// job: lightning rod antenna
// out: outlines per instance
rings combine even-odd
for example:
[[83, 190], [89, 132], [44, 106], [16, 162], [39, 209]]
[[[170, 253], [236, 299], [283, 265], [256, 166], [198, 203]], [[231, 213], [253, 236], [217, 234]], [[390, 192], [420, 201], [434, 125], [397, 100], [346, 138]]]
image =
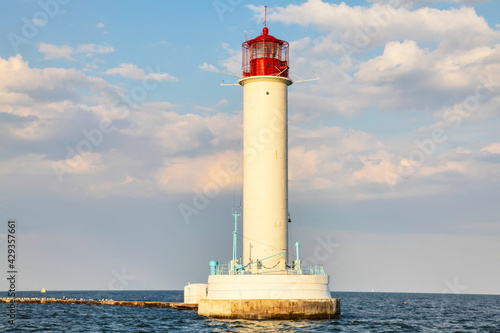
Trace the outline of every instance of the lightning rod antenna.
[[265, 7], [265, 27], [267, 27], [267, 4]]

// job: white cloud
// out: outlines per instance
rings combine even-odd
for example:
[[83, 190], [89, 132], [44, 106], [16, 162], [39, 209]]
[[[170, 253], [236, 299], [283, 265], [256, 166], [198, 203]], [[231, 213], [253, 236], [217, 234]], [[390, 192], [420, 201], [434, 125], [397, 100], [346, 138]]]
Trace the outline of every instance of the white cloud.
[[164, 82], [170, 81], [174, 82], [178, 82], [179, 80], [178, 78], [167, 73], [148, 73], [150, 74], [146, 75], [146, 78]]
[[112, 75], [119, 75], [136, 80], [141, 80], [146, 76], [146, 72], [135, 65], [131, 64], [122, 63], [119, 67], [106, 70], [105, 74]]
[[67, 45], [59, 46], [44, 43], [40, 43], [39, 48], [39, 52], [44, 53], [45, 57], [43, 58], [47, 60], [54, 59], [66, 59], [72, 61], [76, 60], [71, 56], [74, 54], [74, 49]]
[[443, 161], [445, 162], [437, 166], [427, 166], [425, 165], [420, 168], [418, 172], [419, 176], [427, 176], [444, 172], [449, 171], [455, 171], [461, 173], [466, 173], [467, 171], [467, 167], [466, 163], [457, 162], [449, 161]]
[[74, 99], [76, 102], [80, 97], [75, 94], [74, 87], [79, 86], [85, 86], [89, 87], [100, 94], [110, 94], [116, 97], [116, 92], [120, 90], [100, 78], [89, 76], [75, 69], [53, 68], [37, 69], [39, 68], [30, 68], [28, 64], [19, 53], [17, 56], [6, 59], [0, 58], [0, 76], [3, 78], [0, 81], [0, 91], [23, 95], [33, 98], [39, 98], [43, 95], [43, 100], [47, 103]]
[[213, 112], [217, 111], [215, 109], [208, 107], [200, 106], [196, 105], [198, 106], [194, 106], [195, 110], [204, 111]]
[[[108, 104], [117, 99], [121, 89], [113, 86], [100, 78], [88, 76], [81, 72], [74, 69], [52, 68], [39, 69], [30, 67], [21, 55], [7, 59], [0, 58], [0, 97], [0, 115], [8, 115], [10, 121], [0, 121], [0, 129], [4, 136], [10, 138], [7, 142], [17, 142], [17, 140], [24, 140], [30, 142], [49, 140], [57, 140], [63, 133], [81, 125], [77, 125], [70, 119], [77, 119], [86, 103], [98, 103]], [[82, 89], [89, 90], [90, 97], [82, 96], [77, 92]], [[15, 154], [22, 154], [21, 150]]]
[[[316, 193], [320, 190], [321, 196], [331, 198], [347, 198], [354, 199], [369, 198], [375, 196], [390, 196], [391, 192], [386, 177], [387, 172], [396, 172], [397, 166], [395, 157], [383, 143], [370, 133], [337, 127], [320, 127], [312, 129], [308, 129], [292, 126], [289, 131], [290, 135], [289, 166], [289, 175], [290, 189], [297, 193]], [[373, 188], [378, 189], [372, 194]]]
[[208, 71], [218, 73], [219, 71], [215, 66], [206, 62], [203, 63], [203, 64], [199, 66], [200, 69], [204, 71]]
[[69, 166], [64, 170], [69, 174], [92, 174], [98, 172], [100, 168], [106, 167], [102, 165], [102, 156], [100, 153], [90, 152], [91, 153], [84, 152], [70, 159], [55, 161], [61, 165]]
[[[435, 3], [444, 2], [446, 2], [456, 4], [473, 5], [482, 3], [490, 1], [491, 0], [400, 0], [400, 5], [408, 7], [412, 7], [416, 5], [431, 5]], [[385, 4], [390, 3], [388, 4], [393, 3], [389, 0], [368, 0], [369, 2]]]
[[216, 103], [216, 105], [217, 107], [225, 105], [229, 105], [229, 101], [226, 99], [222, 99]]
[[369, 81], [383, 83], [381, 82], [393, 81], [395, 76], [404, 75], [418, 70], [422, 70], [423, 66], [428, 65], [423, 60], [428, 52], [420, 49], [415, 41], [406, 41], [402, 43], [394, 42], [387, 43], [382, 56], [367, 61], [367, 62], [360, 64], [360, 68], [358, 73], [356, 73], [356, 77], [364, 82]]
[[[2, 157], [3, 174], [12, 176], [9, 182], [13, 187], [16, 177], [30, 177], [36, 174], [44, 174], [44, 179], [33, 183], [33, 187], [51, 189], [59, 183], [53, 169], [53, 163], [64, 166], [64, 182], [71, 187], [93, 196], [103, 196], [121, 193], [124, 186], [133, 189], [134, 195], [149, 196], [159, 187], [154, 184], [153, 176], [157, 170], [153, 156], [165, 156], [207, 145], [208, 149], [224, 144], [235, 133], [224, 128], [220, 128], [221, 124], [233, 124], [226, 120], [224, 115], [212, 115], [209, 119], [196, 115], [181, 115], [171, 111], [178, 106], [167, 102], [146, 103], [131, 107], [134, 112], [115, 105], [120, 89], [109, 84], [102, 79], [89, 76], [74, 69], [50, 68], [43, 69], [31, 68], [20, 55], [7, 59], [0, 58], [0, 131], [0, 137], [8, 154]], [[103, 140], [108, 141], [116, 132], [123, 136], [123, 143], [113, 144], [111, 148], [95, 144], [91, 144], [92, 153], [84, 153], [73, 159], [66, 149], [77, 150], [79, 144], [88, 140], [81, 130], [93, 132], [100, 128], [99, 120], [111, 120], [126, 119], [131, 123], [123, 128], [113, 123], [111, 133], [104, 134]], [[154, 138], [146, 148], [153, 154], [146, 159], [138, 157], [137, 162], [127, 161], [137, 148], [129, 149], [138, 138]], [[145, 147], [141, 146], [135, 153], [142, 154]], [[78, 90], [86, 90], [86, 95], [79, 95]], [[169, 79], [165, 74], [159, 79]]]
[[[455, 48], [466, 49], [480, 45], [491, 45], [500, 37], [500, 32], [491, 29], [485, 19], [477, 15], [474, 9], [469, 7], [444, 10], [426, 7], [414, 10], [410, 10], [403, 7], [395, 8], [380, 4], [374, 4], [370, 7], [358, 6], [350, 6], [345, 3], [331, 4], [318, 0], [309, 0], [302, 4], [268, 9], [268, 21], [281, 22], [287, 24], [297, 24], [303, 26], [313, 26], [325, 35], [314, 41], [315, 47], [313, 51], [324, 54], [328, 52], [338, 55], [343, 55], [346, 49], [354, 49], [357, 54], [371, 50], [390, 41], [407, 39], [412, 40], [438, 43], [444, 48]], [[263, 13], [260, 7], [249, 5], [250, 9], [254, 11], [256, 18]]]
[[488, 146], [481, 149], [481, 152], [486, 152], [492, 154], [500, 154], [500, 143], [493, 143]]
[[97, 25], [98, 29], [99, 27], [100, 29], [105, 27], [105, 24], [101, 23], [98, 23]]
[[132, 64], [123, 63], [118, 67], [109, 69], [105, 71], [105, 74], [112, 75], [119, 75], [135, 80], [151, 79], [164, 82], [171, 81], [177, 82], [179, 79], [167, 73], [147, 73], [142, 69], [138, 68], [136, 65]]
[[[47, 142], [73, 142], [73, 147], [84, 139], [81, 129], [96, 129], [97, 123], [79, 123], [92, 115], [98, 119], [126, 119], [126, 125], [116, 121], [113, 126], [120, 140], [105, 139], [112, 146], [94, 146], [91, 154], [85, 155], [81, 162], [65, 174], [65, 180], [90, 195], [100, 196], [120, 193], [125, 185], [134, 189], [135, 196], [152, 196], [156, 191], [191, 193], [194, 188], [202, 189], [210, 180], [210, 172], [220, 171], [225, 162], [235, 158], [240, 159], [241, 114], [224, 114], [208, 108], [211, 112], [203, 114], [186, 113], [180, 106], [167, 102], [145, 103], [134, 107], [125, 115], [121, 109], [113, 105], [103, 92], [117, 90], [101, 79], [89, 77], [78, 71], [56, 68], [40, 69], [30, 68], [20, 55], [0, 62], [0, 96], [9, 96], [9, 104], [0, 104], [0, 117], [8, 121], [0, 122], [1, 135], [9, 138], [6, 142], [28, 141]], [[399, 155], [407, 156], [416, 146], [410, 138], [405, 152], [396, 148], [403, 143], [384, 142], [374, 134], [364, 131], [312, 123], [305, 126], [298, 122], [290, 122], [289, 166], [290, 188], [298, 196], [304, 195], [332, 199], [356, 200], [444, 192], [445, 188], [435, 186], [432, 180], [450, 172], [479, 180], [484, 178], [497, 179], [500, 175], [495, 163], [478, 163], [475, 159], [486, 153], [492, 154], [500, 151], [498, 144], [491, 144], [479, 152], [468, 147], [468, 152], [447, 147], [444, 152], [427, 157], [425, 164], [411, 176], [412, 186], [408, 192], [392, 194], [386, 176], [387, 172], [397, 173], [400, 166], [410, 163], [408, 158], [401, 160]], [[16, 150], [17, 155], [9, 160], [14, 164], [25, 163], [39, 164], [45, 174], [52, 174], [51, 182], [57, 180], [50, 168], [52, 162], [66, 163], [66, 149], [63, 143], [53, 153], [46, 144], [39, 155], [23, 158], [24, 151]], [[84, 99], [71, 92], [80, 86], [90, 88], [91, 95]], [[137, 67], [121, 66], [137, 78], [145, 76]], [[47, 91], [55, 94], [54, 101], [46, 102]], [[240, 176], [234, 175], [237, 186], [241, 184]], [[227, 101], [222, 99], [216, 105], [225, 105]], [[390, 72], [391, 63], [384, 69]], [[64, 137], [69, 130], [71, 138]], [[199, 105], [197, 109], [208, 109]]]
[[228, 43], [223, 43], [222, 46], [225, 51], [229, 54], [229, 58], [225, 59], [221, 61], [221, 65], [227, 69], [225, 70], [231, 73], [240, 74], [242, 69], [241, 68], [241, 50], [236, 50], [231, 48]]
[[[174, 192], [192, 193], [197, 190], [202, 192], [206, 189], [213, 189], [213, 184], [215, 184], [220, 192], [228, 192], [234, 189], [234, 184], [241, 184], [241, 165], [238, 165], [239, 157], [237, 152], [233, 151], [223, 151], [218, 153], [192, 158], [183, 157], [164, 159], [164, 166], [158, 170], [156, 177], [158, 184], [162, 190], [170, 193]], [[198, 170], [193, 174], [191, 170]], [[221, 173], [225, 175], [222, 178]]]
[[23, 155], [14, 157], [10, 159], [2, 159], [2, 167], [0, 170], [0, 175], [27, 174], [46, 175], [50, 175], [52, 171], [50, 163], [43, 154], [28, 153]]
[[458, 154], [471, 154], [474, 152], [470, 151], [472, 150], [466, 149], [463, 147], [459, 147], [454, 151]]
[[[385, 176], [388, 171], [393, 172], [409, 161], [398, 143], [383, 140], [369, 130], [358, 130], [318, 124], [317, 120], [326, 111], [349, 116], [360, 115], [363, 110], [376, 107], [379, 111], [416, 109], [435, 114], [473, 94], [481, 76], [500, 72], [500, 48], [497, 34], [470, 8], [443, 10], [424, 8], [413, 10], [398, 7], [387, 26], [370, 39], [370, 45], [359, 52], [381, 48], [374, 55], [367, 53], [348, 66], [340, 60], [342, 53], [339, 45], [356, 37], [355, 26], [364, 27], [385, 7], [379, 4], [368, 7], [329, 4], [318, 0], [310, 0], [299, 6], [270, 9], [269, 19], [293, 24], [310, 25], [320, 33], [319, 37], [307, 37], [290, 42], [292, 71], [305, 78], [314, 77], [311, 70], [317, 70], [321, 80], [294, 86], [290, 91], [290, 104], [293, 108], [290, 124], [290, 187], [295, 191], [321, 190], [321, 195], [331, 198], [365, 199], [392, 195]], [[95, 179], [92, 190], [101, 189], [110, 193], [118, 186], [137, 186], [150, 195], [156, 190], [191, 192], [194, 186], [204, 186], [208, 170], [220, 168], [223, 159], [238, 155], [241, 136], [241, 114], [224, 115], [216, 112], [217, 107], [229, 104], [225, 98], [213, 105], [193, 107], [209, 113], [191, 114], [167, 102], [161, 105], [152, 103], [135, 106], [127, 117], [126, 126], [117, 123], [117, 130], [124, 142], [114, 145], [117, 154], [104, 154], [88, 163], [87, 173], [72, 173], [77, 178], [92, 174]], [[29, 69], [5, 73], [8, 85], [0, 86], [0, 98], [17, 103], [16, 107], [0, 105], [0, 112], [7, 110], [17, 117], [15, 121], [31, 123], [17, 128], [10, 126], [7, 132], [19, 138], [42, 137], [55, 128], [46, 117], [56, 118], [71, 113], [87, 112], [101, 119], [125, 119], [119, 109], [105, 103], [96, 88], [105, 84], [74, 70], [50, 69], [46, 70]], [[470, 147], [462, 150], [455, 147], [441, 147], [442, 152], [429, 157], [411, 178], [414, 185], [413, 194], [429, 193], [430, 183], [440, 175], [450, 173], [481, 179], [480, 167], [472, 161], [480, 154]], [[156, 157], [162, 156], [161, 160], [148, 158], [138, 165], [128, 168], [108, 182], [104, 180], [112, 166], [127, 160], [130, 151], [124, 152], [126, 142], [140, 142]], [[75, 47], [40, 44], [46, 57], [74, 60], [76, 56], [111, 52], [113, 48], [91, 44]], [[135, 80], [148, 78], [166, 81], [178, 81], [175, 77], [167, 73], [149, 73], [133, 64], [123, 63], [104, 72], [110, 75], [119, 75]], [[222, 44], [228, 57], [220, 63], [234, 73], [241, 73], [241, 49]], [[41, 89], [47, 87], [67, 96], [56, 98], [52, 104], [32, 105], [38, 103]], [[100, 103], [90, 103], [88, 99], [77, 101], [79, 84], [92, 87], [91, 98], [101, 97]], [[218, 67], [205, 62], [198, 68], [216, 72]], [[486, 102], [491, 110], [499, 108], [494, 96]], [[495, 175], [494, 165], [487, 165], [484, 174]], [[481, 153], [492, 153], [497, 148], [486, 146]], [[414, 147], [412, 137], [406, 145], [410, 153]], [[40, 77], [45, 78], [46, 87], [39, 86]], [[459, 34], [463, 37], [463, 44], [457, 42]], [[76, 183], [86, 186], [80, 178]], [[16, 66], [11, 60], [8, 66]]]
[[131, 123], [129, 127], [120, 130], [121, 133], [135, 137], [153, 137], [155, 141], [162, 150], [162, 154], [168, 155], [197, 150], [208, 152], [218, 147], [228, 145], [228, 142], [238, 142], [239, 136], [238, 128], [240, 127], [239, 122], [241, 118], [237, 115], [230, 115], [221, 113], [197, 114], [190, 113], [184, 114], [172, 111], [179, 106], [164, 102], [162, 103], [147, 103], [133, 108], [133, 112], [130, 112], [128, 119]]
[[229, 101], [226, 99], [222, 99], [216, 103], [213, 107], [202, 106], [198, 105], [194, 106], [195, 110], [205, 111], [210, 112], [216, 112], [216, 108], [217, 108], [224, 105], [229, 105]]
[[55, 59], [66, 59], [72, 61], [77, 60], [72, 56], [83, 54], [87, 57], [91, 57], [95, 54], [102, 54], [114, 52], [114, 48], [109, 46], [102, 46], [94, 44], [88, 44], [80, 45], [76, 48], [71, 47], [67, 45], [60, 46], [44, 43], [40, 43], [39, 47], [39, 51], [45, 55], [44, 59], [48, 60]]
[[102, 54], [114, 52], [114, 47], [95, 45], [97, 44], [86, 44], [84, 45], [79, 45], [75, 51], [76, 54], [82, 53], [93, 54]]
[[309, 46], [311, 42], [311, 38], [309, 37], [304, 37], [306, 38], [298, 39], [300, 40], [290, 42], [290, 49], [293, 56], [293, 51], [298, 50], [302, 50]]
[[[354, 116], [366, 108], [376, 107], [382, 110], [420, 110], [424, 109], [439, 110], [449, 106], [450, 101], [460, 102], [476, 90], [481, 78], [500, 71], [500, 44], [500, 33], [491, 29], [485, 20], [471, 8], [441, 10], [433, 8], [421, 8], [413, 11], [403, 8], [391, 9], [384, 24], [380, 17], [388, 7], [377, 3], [370, 7], [331, 4], [318, 0], [310, 0], [300, 5], [291, 5], [269, 9], [268, 20], [300, 25], [311, 26], [320, 32], [320, 36], [315, 38], [308, 37], [290, 42], [291, 64], [291, 77], [295, 78], [294, 74], [307, 78], [315, 77], [313, 70], [317, 72], [321, 80], [303, 85], [296, 85], [290, 95], [290, 103], [300, 111], [294, 118], [315, 119], [319, 110]], [[222, 63], [238, 69], [234, 72], [240, 72], [241, 52], [223, 44], [230, 56]], [[366, 60], [357, 60], [377, 48], [384, 50], [382, 54], [377, 53]], [[379, 29], [368, 33], [362, 29], [371, 27], [372, 22], [379, 24]], [[346, 61], [345, 52], [348, 44], [355, 48]], [[259, 7], [249, 6], [258, 16], [262, 13]], [[356, 46], [356, 40], [362, 44]]]
[[[339, 127], [318, 127], [305, 129], [294, 125], [289, 128], [289, 189], [298, 195], [307, 192], [310, 199], [318, 194], [318, 199], [339, 199], [360, 200], [393, 197], [432, 195], [450, 193], [471, 181], [478, 183], [494, 181], [500, 179], [500, 170], [493, 159], [479, 161], [485, 152], [491, 153], [500, 152], [500, 144], [496, 143], [477, 151], [453, 148], [445, 144], [437, 144], [431, 154], [424, 154], [424, 159], [421, 165], [415, 165], [413, 153], [422, 148], [415, 143], [411, 137], [408, 142], [400, 137], [397, 142], [383, 141], [373, 134]], [[397, 181], [392, 175], [403, 176], [403, 181]], [[393, 193], [394, 185], [397, 190]]]

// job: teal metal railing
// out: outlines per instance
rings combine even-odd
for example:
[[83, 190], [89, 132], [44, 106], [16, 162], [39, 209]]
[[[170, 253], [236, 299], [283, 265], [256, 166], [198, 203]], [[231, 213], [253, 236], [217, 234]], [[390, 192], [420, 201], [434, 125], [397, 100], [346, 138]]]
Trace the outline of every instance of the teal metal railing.
[[323, 265], [317, 264], [311, 264], [307, 265], [301, 264], [301, 266], [302, 274], [307, 275], [325, 275], [324, 269]]
[[220, 264], [222, 265], [218, 265], [216, 271], [216, 275], [229, 275], [231, 271], [230, 270], [230, 265], [228, 264]]
[[[237, 270], [235, 274], [253, 274], [266, 275], [273, 274], [296, 275], [326, 275], [324, 271], [323, 265], [310, 263], [309, 264], [301, 263], [298, 271], [296, 266], [289, 269], [272, 271], [266, 270], [259, 270], [259, 272], [252, 272], [249, 270], [245, 270], [241, 271]], [[229, 275], [233, 274], [230, 264], [221, 264], [217, 266], [215, 271], [216, 275]]]

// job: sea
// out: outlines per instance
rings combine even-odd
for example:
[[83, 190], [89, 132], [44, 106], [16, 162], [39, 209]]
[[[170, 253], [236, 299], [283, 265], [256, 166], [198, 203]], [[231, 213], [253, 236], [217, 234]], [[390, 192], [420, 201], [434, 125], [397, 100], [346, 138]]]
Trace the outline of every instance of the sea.
[[[9, 305], [5, 303], [0, 304], [0, 332], [500, 332], [500, 295], [437, 294], [393, 293], [333, 292], [332, 296], [341, 299], [341, 318], [328, 320], [304, 320], [290, 321], [286, 320], [266, 321], [242, 320], [221, 320], [198, 316], [196, 311], [177, 310], [173, 309], [88, 305], [17, 304], [15, 323], [9, 323]], [[43, 294], [36, 292], [18, 292], [17, 297], [32, 297], [90, 299], [96, 300], [103, 299], [134, 301], [150, 301], [183, 302], [183, 291], [48, 291]], [[0, 292], [0, 297], [7, 297], [7, 292]]]

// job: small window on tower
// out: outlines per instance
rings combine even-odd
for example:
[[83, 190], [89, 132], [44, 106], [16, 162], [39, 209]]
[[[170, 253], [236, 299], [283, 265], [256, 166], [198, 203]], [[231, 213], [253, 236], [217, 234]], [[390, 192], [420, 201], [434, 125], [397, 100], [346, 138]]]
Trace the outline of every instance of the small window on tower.
[[271, 64], [269, 63], [267, 63], [267, 67], [270, 68], [271, 66]]

